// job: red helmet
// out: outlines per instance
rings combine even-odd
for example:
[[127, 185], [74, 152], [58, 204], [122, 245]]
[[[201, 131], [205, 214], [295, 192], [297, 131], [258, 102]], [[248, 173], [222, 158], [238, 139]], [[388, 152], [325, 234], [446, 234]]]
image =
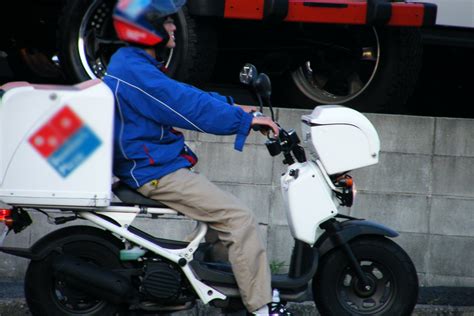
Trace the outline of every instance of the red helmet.
[[115, 29], [119, 39], [130, 43], [145, 46], [154, 46], [161, 43], [165, 45], [170, 37], [164, 28], [163, 23], [168, 16], [178, 12], [181, 7], [185, 4], [186, 0], [119, 0], [114, 10], [113, 19]]

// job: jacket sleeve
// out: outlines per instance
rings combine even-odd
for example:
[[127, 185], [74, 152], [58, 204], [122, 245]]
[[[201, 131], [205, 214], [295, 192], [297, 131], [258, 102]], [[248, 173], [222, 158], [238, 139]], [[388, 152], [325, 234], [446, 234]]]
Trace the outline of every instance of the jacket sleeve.
[[151, 65], [141, 65], [133, 72], [133, 82], [137, 83], [135, 87], [131, 86], [130, 89], [134, 107], [143, 115], [161, 124], [218, 135], [231, 135], [236, 134], [234, 148], [241, 151], [250, 130], [252, 116], [244, 111], [239, 107], [234, 107], [210, 94], [188, 85], [173, 80]]
[[206, 93], [215, 98], [223, 102], [225, 102], [231, 105], [234, 105], [234, 100], [232, 96], [224, 96], [216, 92], [209, 91], [205, 92], [191, 85], [186, 84], [184, 84], [190, 88], [195, 89], [201, 92]]

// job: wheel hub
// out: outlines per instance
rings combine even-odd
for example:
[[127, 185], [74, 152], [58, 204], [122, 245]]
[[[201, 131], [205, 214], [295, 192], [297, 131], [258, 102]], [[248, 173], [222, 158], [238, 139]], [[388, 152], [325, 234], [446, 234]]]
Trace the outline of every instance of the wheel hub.
[[292, 73], [292, 77], [295, 84], [301, 92], [307, 97], [321, 104], [346, 103], [356, 98], [368, 88], [379, 68], [380, 54], [380, 42], [376, 28], [362, 28], [351, 32], [338, 32], [334, 38], [344, 38], [346, 41], [340, 42], [329, 43], [299, 68]]
[[377, 288], [376, 282], [371, 275], [366, 274], [365, 277], [366, 275], [367, 284], [364, 284], [364, 282], [358, 278], [355, 278], [354, 281], [353, 288], [355, 293], [361, 297], [369, 297], [373, 295], [376, 292]]
[[385, 309], [392, 300], [396, 292], [396, 286], [393, 278], [393, 274], [383, 266], [372, 261], [364, 260], [360, 262], [367, 283], [362, 282], [351, 267], [347, 266], [345, 271], [341, 276], [339, 283], [338, 299], [347, 311], [354, 312], [363, 315], [372, 315]]

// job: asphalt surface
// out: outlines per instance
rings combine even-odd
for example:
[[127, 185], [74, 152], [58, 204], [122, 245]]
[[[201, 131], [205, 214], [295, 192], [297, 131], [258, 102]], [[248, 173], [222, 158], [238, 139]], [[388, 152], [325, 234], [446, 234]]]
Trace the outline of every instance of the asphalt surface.
[[[460, 287], [421, 287], [419, 295], [418, 304], [425, 305], [438, 305], [461, 306], [474, 306], [474, 288]], [[24, 297], [23, 286], [22, 282], [11, 280], [13, 281], [4, 281], [0, 282], [0, 300], [23, 299]]]
[[[474, 316], [474, 288], [452, 287], [421, 287], [419, 296], [418, 303], [412, 316], [458, 315], [469, 316]], [[23, 290], [23, 282], [14, 280], [0, 282], [0, 316], [11, 316], [30, 315], [29, 311], [24, 299]], [[197, 306], [189, 311], [176, 313], [176, 316], [219, 315], [219, 310], [198, 303]], [[310, 315], [315, 316], [316, 314], [314, 303], [308, 301], [300, 304], [289, 304], [288, 308], [299, 316]]]

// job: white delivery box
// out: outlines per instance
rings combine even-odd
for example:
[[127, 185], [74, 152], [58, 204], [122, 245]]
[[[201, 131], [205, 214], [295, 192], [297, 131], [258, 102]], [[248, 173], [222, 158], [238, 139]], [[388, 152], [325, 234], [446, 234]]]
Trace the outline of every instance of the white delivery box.
[[316, 106], [311, 114], [302, 116], [303, 139], [308, 142], [312, 150], [320, 160], [327, 172], [331, 175], [345, 172], [378, 163], [380, 147], [380, 141], [377, 132], [371, 122], [361, 113], [347, 107], [336, 105]]
[[101, 207], [110, 205], [112, 174], [112, 150], [114, 99], [111, 91], [102, 81], [95, 79], [72, 86], [30, 84], [26, 82], [11, 82], [0, 87], [1, 98], [0, 103], [0, 201], [13, 205], [73, 207]]

